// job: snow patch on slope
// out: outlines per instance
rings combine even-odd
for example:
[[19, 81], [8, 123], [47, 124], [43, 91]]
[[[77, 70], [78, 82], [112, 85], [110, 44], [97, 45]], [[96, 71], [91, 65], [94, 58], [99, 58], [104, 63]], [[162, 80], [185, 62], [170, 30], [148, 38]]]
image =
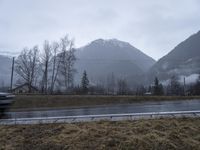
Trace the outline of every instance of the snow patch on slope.
[[183, 76], [180, 76], [180, 81], [184, 82], [182, 81], [184, 81], [184, 77], [186, 77], [185, 78], [186, 84], [195, 83], [197, 80], [199, 76], [199, 74], [192, 74], [188, 76], [185, 76], [187, 77]]
[[[192, 84], [196, 82], [199, 77], [199, 74], [192, 74], [188, 76], [180, 75], [179, 77], [179, 81], [182, 85], [184, 83], [184, 79], [185, 77], [186, 86], [188, 84]], [[161, 81], [161, 83], [165, 86], [169, 85], [170, 81], [170, 79], [166, 80]]]

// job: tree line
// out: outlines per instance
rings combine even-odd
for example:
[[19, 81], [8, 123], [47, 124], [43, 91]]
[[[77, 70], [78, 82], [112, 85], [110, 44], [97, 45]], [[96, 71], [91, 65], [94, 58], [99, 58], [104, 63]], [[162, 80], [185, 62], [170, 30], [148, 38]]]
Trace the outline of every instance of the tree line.
[[132, 88], [128, 83], [127, 78], [116, 78], [114, 73], [108, 74], [105, 82], [100, 81], [99, 83], [90, 81], [86, 69], [82, 75], [80, 84], [74, 83], [74, 77], [77, 72], [75, 67], [75, 63], [77, 59], [75, 54], [74, 41], [67, 36], [65, 36], [57, 42], [50, 42], [46, 40], [43, 44], [43, 48], [39, 49], [39, 47], [35, 46], [31, 48], [24, 48], [20, 54], [17, 58], [15, 62], [15, 71], [17, 75], [17, 85], [28, 84], [28, 92], [31, 93], [32, 91], [32, 87], [36, 87], [40, 93], [45, 94], [96, 94], [119, 95], [200, 95], [200, 75], [195, 84], [184, 85], [179, 82], [178, 76], [174, 75], [171, 77], [167, 85], [162, 84], [156, 76], [153, 85], [145, 86], [141, 85], [136, 88]]
[[200, 73], [199, 76], [196, 82], [187, 84], [185, 83], [185, 79], [184, 77], [184, 81], [181, 83], [178, 76], [174, 75], [170, 78], [167, 84], [165, 83], [163, 86], [162, 82], [161, 84], [158, 78], [156, 76], [153, 85], [147, 86], [148, 87], [142, 86], [136, 90], [136, 95], [145, 95], [145, 93], [147, 94], [160, 96], [164, 95], [173, 96], [185, 96], [200, 95]]

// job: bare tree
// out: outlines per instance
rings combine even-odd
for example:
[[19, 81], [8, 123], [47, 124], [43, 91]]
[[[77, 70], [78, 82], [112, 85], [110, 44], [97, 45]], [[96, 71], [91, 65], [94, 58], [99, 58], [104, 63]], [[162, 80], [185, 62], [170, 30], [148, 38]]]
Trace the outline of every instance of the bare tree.
[[114, 94], [115, 90], [115, 86], [116, 86], [114, 73], [113, 73], [107, 76], [107, 90], [108, 94]]
[[18, 57], [16, 61], [15, 71], [19, 76], [21, 80], [19, 81], [24, 84], [28, 84], [28, 89], [30, 93], [31, 91], [31, 87], [34, 86], [37, 77], [38, 61], [39, 63], [38, 54], [38, 47], [36, 46], [31, 49], [30, 50], [26, 48], [25, 48]]
[[60, 55], [58, 55], [60, 51], [59, 50], [59, 44], [56, 42], [55, 41], [52, 45], [52, 51], [53, 53], [52, 60], [53, 58], [52, 62], [53, 60], [52, 68], [51, 83], [51, 88], [50, 86], [51, 95], [53, 93], [56, 81], [57, 81], [57, 78], [60, 67], [61, 59]]
[[46, 95], [48, 91], [48, 83], [49, 75], [48, 75], [50, 67], [50, 62], [52, 58], [51, 45], [50, 47], [49, 41], [45, 41], [44, 43], [43, 50], [41, 58], [41, 62], [43, 75], [42, 80], [42, 93], [43, 91]]
[[62, 75], [64, 79], [64, 83], [66, 90], [66, 91], [73, 86], [74, 76], [74, 74], [76, 71], [74, 67], [74, 64], [76, 60], [75, 53], [75, 49], [73, 47], [74, 43], [73, 40], [69, 40], [67, 36], [65, 36], [65, 37], [61, 39], [61, 44], [60, 42], [61, 50], [61, 64], [60, 69], [61, 75]]
[[128, 87], [127, 83], [125, 79], [119, 79], [117, 83], [118, 85], [118, 94], [120, 95], [124, 95], [128, 93]]
[[136, 90], [136, 95], [137, 95], [141, 96], [145, 94], [147, 90], [146, 89], [144, 85], [139, 85]]
[[180, 83], [179, 81], [179, 77], [177, 75], [173, 75], [170, 79], [170, 82], [168, 86], [167, 87], [167, 94], [170, 95], [183, 95], [183, 87]]

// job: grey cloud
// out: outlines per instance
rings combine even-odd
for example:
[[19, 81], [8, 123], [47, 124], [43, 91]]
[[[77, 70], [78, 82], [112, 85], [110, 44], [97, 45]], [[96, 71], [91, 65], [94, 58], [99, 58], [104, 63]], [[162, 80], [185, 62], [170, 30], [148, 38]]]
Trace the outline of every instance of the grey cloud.
[[66, 33], [75, 38], [76, 47], [82, 46], [93, 40], [100, 38], [116, 38], [130, 42], [133, 45], [142, 50], [149, 55], [157, 59], [170, 51], [177, 44], [200, 29], [200, 2], [197, 0], [151, 0], [153, 1], [145, 0], [64, 0], [20, 0], [16, 1], [10, 0], [0, 0], [0, 52], [7, 50], [20, 51], [23, 47], [37, 44], [41, 45], [45, 39], [53, 40], [57, 40]]

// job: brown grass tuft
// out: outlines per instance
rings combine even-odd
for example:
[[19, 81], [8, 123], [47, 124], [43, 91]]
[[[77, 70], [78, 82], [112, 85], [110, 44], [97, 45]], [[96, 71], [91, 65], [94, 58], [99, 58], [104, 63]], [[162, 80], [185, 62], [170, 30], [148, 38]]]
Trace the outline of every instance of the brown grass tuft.
[[62, 124], [54, 124], [32, 125], [1, 126], [0, 127], [0, 149], [59, 149], [123, 149], [139, 149], [143, 150], [148, 149], [159, 149], [163, 150], [174, 149], [182, 149], [189, 150], [193, 149], [200, 150], [200, 119], [185, 118], [177, 119], [169, 119], [165, 119], [147, 120], [129, 121], [113, 122], [106, 121], [84, 123]]

